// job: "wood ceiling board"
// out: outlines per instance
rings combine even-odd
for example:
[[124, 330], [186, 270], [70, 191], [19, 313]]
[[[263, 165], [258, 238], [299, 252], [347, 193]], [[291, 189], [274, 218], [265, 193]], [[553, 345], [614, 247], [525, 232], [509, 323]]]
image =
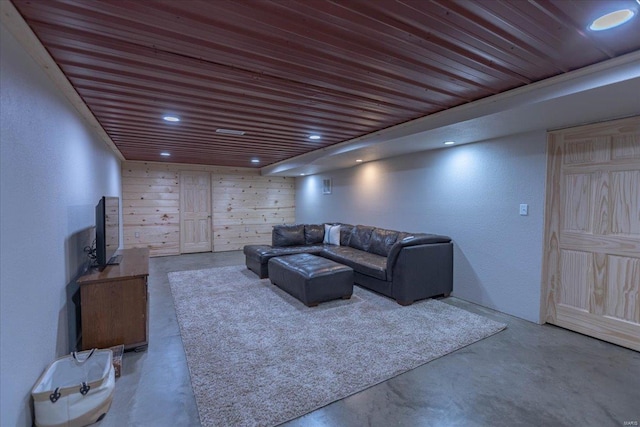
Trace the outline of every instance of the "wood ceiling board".
[[[295, 79], [306, 84], [321, 84], [324, 90], [331, 87], [335, 90], [367, 84], [366, 73], [360, 72], [368, 58], [362, 57], [363, 61], [354, 63], [355, 71], [350, 72], [349, 67], [345, 67], [345, 58], [335, 58], [331, 67], [327, 61], [319, 61], [317, 55], [323, 51], [314, 52], [309, 46], [299, 46], [299, 50], [295, 50], [288, 44], [286, 53], [282, 51], [282, 46], [273, 44], [262, 56], [258, 55], [261, 45], [269, 35], [261, 35], [241, 45], [246, 50], [239, 54], [241, 48], [238, 42], [241, 36], [234, 32], [233, 42], [235, 47], [230, 57], [224, 55], [219, 45], [227, 39], [221, 34], [222, 28], [216, 28], [215, 40], [218, 45], [214, 46], [216, 50], [215, 54], [206, 54], [211, 49], [197, 44], [201, 39], [188, 38], [183, 44], [176, 44], [176, 40], [185, 36], [177, 32], [165, 37], [172, 46], [161, 46], [162, 33], [155, 34], [152, 40], [146, 42], [142, 39], [150, 36], [142, 34], [133, 23], [116, 25], [109, 21], [109, 26], [105, 22], [103, 28], [95, 28], [98, 24], [89, 26], [84, 25], [85, 29], [90, 28], [91, 33], [83, 33], [81, 22], [77, 22], [72, 29], [73, 33], [67, 37], [68, 41], [83, 39], [96, 44], [105, 38], [110, 36], [133, 48], [131, 41], [152, 47], [154, 51], [164, 50], [186, 57], [191, 57], [215, 63], [223, 63], [233, 68], [254, 70], [264, 77], [271, 63], [280, 61], [282, 65], [277, 68], [288, 70], [280, 78], [287, 80]], [[372, 84], [367, 89], [370, 97], [375, 97], [375, 91], [390, 88], [406, 79], [406, 73], [413, 70], [407, 68], [399, 69], [395, 76], [390, 76], [387, 69], [389, 64], [381, 63], [379, 73], [369, 72], [368, 77]], [[465, 100], [455, 93], [459, 89], [455, 83], [445, 80], [436, 85], [431, 85], [432, 97], [437, 95], [440, 85], [448, 97], [456, 97]], [[306, 70], [312, 70], [313, 81], [305, 75], [305, 71], [300, 65], [306, 62]], [[181, 30], [195, 32], [194, 26], [181, 24]], [[416, 73], [414, 77], [426, 80], [432, 78], [422, 73]], [[401, 93], [410, 93], [413, 88], [401, 87]], [[261, 58], [260, 62], [250, 61], [253, 55]], [[331, 83], [337, 79], [344, 80], [348, 78], [348, 81]], [[323, 63], [323, 70], [318, 70], [318, 63]], [[44, 31], [35, 22], [32, 26]], [[323, 80], [317, 80], [317, 76], [323, 74]], [[379, 81], [386, 77], [394, 77], [389, 80]], [[119, 27], [118, 32], [114, 31], [114, 26]], [[357, 55], [354, 50], [350, 56]], [[212, 34], [206, 33], [210, 39]], [[450, 87], [448, 93], [445, 86]], [[286, 62], [281, 61], [286, 58]], [[278, 73], [268, 73], [274, 75]]]
[[307, 13], [317, 15], [325, 23], [330, 22], [333, 27], [340, 27], [350, 31], [349, 36], [354, 37], [361, 34], [367, 34], [378, 43], [377, 49], [381, 50], [382, 45], [389, 62], [404, 60], [412, 62], [427, 74], [441, 74], [448, 78], [468, 82], [478, 87], [489, 91], [493, 90], [492, 83], [501, 82], [510, 77], [513, 73], [508, 70], [501, 72], [484, 64], [475, 62], [463, 57], [456, 62], [444, 54], [445, 50], [426, 39], [420, 38], [425, 35], [424, 29], [416, 35], [409, 31], [395, 27], [391, 24], [365, 16], [361, 13], [348, 9], [343, 5], [330, 2], [309, 2], [295, 5], [299, 9]]
[[[523, 2], [515, 9], [510, 3], [490, 2], [469, 2], [458, 4], [447, 2], [440, 2], [441, 6], [452, 13], [446, 14], [445, 19], [457, 28], [463, 28], [462, 34], [468, 33], [469, 44], [476, 46], [480, 54], [490, 55], [501, 60], [502, 66], [515, 70], [520, 70], [523, 75], [530, 76], [537, 73], [549, 74], [550, 70], [556, 73], [568, 71], [562, 62], [563, 57], [558, 57], [555, 47], [561, 40], [545, 40], [546, 33], [542, 31], [538, 23], [531, 23], [531, 9], [524, 10], [527, 3]], [[506, 21], [500, 18], [499, 11], [505, 7], [508, 11], [510, 20]], [[531, 27], [531, 31], [526, 30]]]
[[[309, 151], [295, 145], [270, 140], [264, 141], [259, 138], [249, 138], [239, 137], [239, 141], [218, 139], [214, 140], [194, 137], [190, 139], [188, 143], [183, 143], [182, 147], [194, 149], [217, 149], [230, 148], [240, 150], [254, 154], [262, 153], [271, 155], [278, 158], [285, 156], [291, 157]], [[180, 138], [173, 138], [165, 134], [151, 133], [147, 133], [143, 134], [135, 132], [129, 133], [122, 133], [114, 132], [113, 139], [121, 143], [123, 147], [129, 143], [129, 149], [134, 149], [143, 145], [147, 140], [151, 144], [162, 144], [165, 148], [178, 143], [183, 140]], [[256, 145], [264, 145], [257, 153], [256, 149]]]
[[[280, 152], [279, 162], [294, 153], [307, 153], [528, 84], [640, 48], [640, 28], [636, 21], [618, 32], [619, 38], [588, 32], [583, 21], [610, 2], [600, 1], [538, 0], [511, 2], [488, 0], [471, 2], [440, 0], [428, 1], [401, 0], [293, 1], [90, 1], [72, 0], [40, 2], [19, 0], [13, 1], [106, 130], [122, 145], [128, 138], [168, 141], [180, 135], [180, 146], [202, 149], [201, 141], [226, 143], [214, 130], [219, 127], [245, 130], [252, 135], [244, 141], [254, 145], [255, 152]], [[169, 128], [154, 119], [169, 111], [184, 118], [179, 127]], [[306, 138], [310, 132], [322, 132], [323, 139], [311, 145]]]
[[[160, 97], [158, 93], [150, 89], [142, 89], [138, 87], [127, 88], [102, 81], [98, 85], [93, 81], [75, 78], [74, 83], [79, 93], [98, 99], [112, 100], [116, 104], [119, 99], [124, 106], [132, 102], [148, 100], [150, 109], [157, 108], [166, 113], [174, 106], [185, 109], [186, 114], [193, 109], [213, 115], [219, 114], [223, 116], [228, 113], [270, 117], [276, 122], [283, 120], [290, 123], [287, 114], [295, 114], [294, 119], [302, 123], [308, 122], [315, 123], [321, 129], [320, 119], [325, 119], [331, 123], [328, 127], [338, 129], [357, 129], [360, 125], [367, 129], [378, 124], [380, 120], [394, 118], [391, 114], [374, 113], [363, 108], [358, 110], [349, 110], [345, 108], [334, 110], [320, 106], [303, 106], [296, 109], [292, 107], [269, 104], [267, 108], [262, 104], [237, 98], [231, 104], [228, 97], [222, 98], [214, 97], [203, 92], [198, 95], [186, 95], [179, 92], [171, 92]], [[149, 117], [155, 116], [150, 112]]]
[[[529, 61], [523, 60], [515, 61], [516, 57], [512, 55], [503, 55], [501, 49], [495, 45], [495, 39], [490, 43], [486, 41], [489, 35], [487, 30], [483, 27], [484, 40], [468, 31], [462, 27], [448, 23], [446, 19], [450, 13], [447, 8], [438, 9], [435, 4], [428, 2], [413, 2], [410, 6], [399, 3], [388, 5], [376, 2], [363, 2], [358, 8], [366, 8], [368, 16], [376, 16], [377, 21], [389, 26], [394, 26], [422, 41], [420, 44], [433, 51], [440, 52], [445, 57], [456, 60], [461, 63], [471, 63], [474, 68], [485, 67], [498, 71], [514, 80], [523, 83], [530, 83], [525, 73], [516, 71], [518, 68], [529, 70], [536, 65]], [[458, 11], [464, 14], [467, 10], [463, 8]], [[469, 21], [475, 24], [475, 16]], [[442, 64], [448, 67], [456, 64]], [[510, 63], [504, 60], [509, 57]]]
[[[331, 69], [330, 71], [334, 72], [333, 76], [344, 76], [345, 74], [344, 64], [341, 63], [336, 65], [337, 69]], [[363, 82], [362, 78], [363, 74], [358, 70], [352, 81], [347, 83], [353, 86], [357, 85], [359, 82]], [[386, 84], [382, 86], [381, 82], [377, 82], [377, 88], [387, 88], [391, 86], [394, 80], [386, 80]], [[430, 95], [432, 98], [437, 95], [437, 89], [435, 85], [428, 86], [432, 92]], [[403, 93], [410, 93], [412, 92], [411, 88], [404, 87], [402, 88]], [[313, 57], [312, 62], [313, 67], [316, 68], [318, 63], [317, 58]], [[416, 77], [422, 77], [423, 79], [427, 79], [426, 74], [417, 72]], [[295, 54], [295, 62], [300, 63], [300, 54]], [[405, 68], [400, 70], [404, 76], [410, 69]], [[75, 34], [68, 39], [72, 40], [77, 39], [79, 35]], [[253, 49], [257, 49], [254, 42], [250, 43]], [[290, 69], [293, 64], [288, 63], [286, 68]], [[300, 73], [296, 71], [297, 78], [300, 78]], [[130, 37], [124, 37], [123, 40], [130, 40]], [[403, 77], [395, 76], [398, 81]], [[370, 93], [371, 89], [369, 89], [369, 96], [376, 97]], [[458, 88], [452, 84], [452, 89], [456, 89]], [[380, 64], [383, 66], [388, 67], [388, 64]], [[101, 34], [101, 38], [105, 38], [104, 34]], [[340, 87], [345, 87], [343, 83]], [[452, 96], [450, 92], [448, 96]], [[307, 47], [306, 50], [310, 50]], [[334, 71], [340, 71], [337, 73]], [[449, 84], [446, 81], [445, 84]], [[436, 91], [436, 94], [432, 93]]]
[[[40, 28], [42, 34], [48, 36], [51, 41], [50, 50], [56, 57], [63, 68], [77, 64], [88, 68], [108, 70], [113, 69], [128, 73], [168, 80], [177, 83], [191, 80], [205, 82], [209, 85], [216, 85], [221, 89], [230, 87], [247, 94], [258, 90], [266, 92], [281, 92], [305, 98], [324, 99], [338, 107], [344, 100], [402, 107], [403, 112], [414, 107], [415, 114], [422, 114], [430, 109], [440, 108], [450, 102], [452, 97], [431, 93], [422, 96], [425, 86], [412, 86], [385, 80], [386, 85], [366, 86], [354, 79], [343, 83], [351, 85], [348, 92], [337, 92], [333, 90], [311, 86], [289, 80], [285, 80], [241, 70], [234, 70], [226, 67], [189, 58], [178, 58], [174, 55], [160, 52], [150, 52], [140, 48], [136, 48], [113, 45], [108, 49], [100, 48], [105, 39], [94, 42], [81, 42], [70, 35], [62, 37], [51, 29]], [[456, 97], [460, 102], [465, 99]]]
[[[102, 60], [89, 53], [84, 54], [72, 53], [68, 51], [59, 51], [54, 47], [51, 51], [58, 56], [60, 63], [70, 77], [75, 76], [71, 71], [81, 69], [76, 74], [89, 78], [93, 77], [102, 83], [109, 80], [100, 78], [99, 71], [112, 76], [111, 81], [117, 78], [120, 72], [124, 77], [143, 79], [136, 83], [142, 87], [148, 86], [154, 89], [164, 89], [168, 91], [171, 87], [183, 85], [187, 88], [201, 90], [212, 89], [225, 90], [228, 94], [245, 95], [249, 93], [255, 93], [259, 90], [263, 98], [270, 94], [269, 99], [288, 99], [284, 96], [297, 96], [297, 101], [311, 97], [315, 100], [321, 100], [327, 103], [331, 102], [332, 108], [339, 107], [344, 101], [359, 102], [363, 108], [367, 108], [367, 103], [371, 105], [373, 109], [381, 110], [383, 105], [407, 111], [416, 97], [402, 96], [399, 91], [395, 97], [395, 105], [390, 103], [394, 98], [387, 95], [384, 103], [377, 100], [365, 97], [366, 92], [362, 92], [361, 97], [357, 98], [342, 94], [334, 94], [327, 91], [317, 91], [309, 92], [309, 88], [297, 87], [293, 84], [285, 84], [282, 80], [270, 81], [266, 78], [262, 78], [256, 83], [256, 77], [250, 78], [251, 85], [238, 80], [236, 72], [235, 78], [225, 79], [222, 70], [201, 69], [200, 75], [189, 74], [185, 67], [179, 65], [173, 70], [165, 69], [169, 64], [144, 63], [144, 65], [133, 65], [122, 62], [111, 62]], [[433, 105], [421, 100], [415, 109], [416, 114]], [[302, 88], [308, 92], [305, 98]], [[117, 82], [124, 85], [127, 81]], [[181, 73], [181, 68], [186, 71]]]
[[[378, 74], [386, 79], [405, 81], [414, 86], [417, 84], [436, 92], [441, 92], [450, 96], [459, 97], [458, 93], [465, 91], [477, 91], [481, 85], [469, 78], [464, 79], [454, 74], [433, 66], [425, 57], [426, 50], [422, 49], [422, 54], [414, 52], [408, 55], [401, 55], [404, 46], [396, 42], [392, 45], [380, 42], [389, 35], [373, 31], [372, 25], [359, 27], [352, 21], [349, 27], [331, 27], [331, 32], [327, 31], [327, 21], [313, 9], [308, 14], [299, 9], [290, 19], [283, 19], [281, 14], [274, 12], [274, 18], [269, 23], [269, 27], [264, 30], [265, 34], [275, 34], [286, 31], [287, 48], [296, 52], [296, 57], [308, 56], [317, 69], [319, 63], [324, 67], [328, 61], [337, 62], [337, 66], [342, 70], [352, 68], [357, 69], [357, 74], [366, 79]], [[250, 8], [245, 5], [245, 9], [256, 9], [261, 3], [252, 3]], [[321, 3], [307, 2], [303, 6], [314, 6]], [[282, 77], [291, 78], [286, 68]], [[277, 3], [278, 7], [286, 7], [286, 3]], [[297, 4], [297, 8], [304, 9]]]
[[[270, 88], [257, 87], [253, 89], [251, 85], [240, 85], [233, 83], [218, 83], [213, 79], [205, 80], [193, 78], [173, 78], [165, 73], [158, 72], [140, 73], [135, 74], [125, 71], [121, 71], [116, 65], [110, 69], [105, 67], [99, 68], [86, 63], [74, 65], [61, 62], [62, 68], [72, 81], [76, 77], [101, 84], [106, 83], [116, 84], [120, 86], [151, 90], [159, 94], [168, 94], [183, 93], [190, 96], [199, 96], [203, 93], [228, 100], [235, 98], [240, 102], [263, 106], [278, 105], [295, 109], [306, 103], [305, 107], [318, 109], [322, 108], [328, 111], [334, 111], [342, 109], [349, 111], [349, 106], [356, 106], [360, 110], [368, 111], [373, 114], [378, 113], [386, 117], [393, 115], [405, 118], [415, 116], [436, 108], [433, 104], [424, 103], [418, 104], [406, 98], [404, 105], [400, 96], [386, 96], [386, 102], [353, 97], [338, 97], [328, 94], [294, 98], [291, 91], [288, 93]], [[259, 92], [259, 96], [254, 95]]]
[[[139, 130], [157, 129], [164, 133], [182, 135], [186, 132], [193, 136], [209, 136], [218, 129], [237, 129], [241, 123], [211, 119], [194, 120], [192, 115], [188, 122], [183, 121], [178, 124], [159, 122], [158, 118], [150, 119], [145, 115], [141, 115], [130, 108], [126, 110], [128, 119], [126, 123], [121, 122], [122, 111], [121, 107], [107, 109], [94, 106], [93, 111], [101, 116], [103, 125], [109, 125], [113, 130], [117, 126], [122, 129]], [[243, 127], [241, 130], [245, 132], [244, 138], [259, 138], [274, 141], [290, 142], [297, 146], [308, 146], [308, 148], [319, 148], [320, 141], [312, 141], [308, 139], [308, 134], [287, 132], [287, 128], [278, 129], [273, 126], [256, 127], [252, 126], [246, 126], [246, 123], [242, 123]], [[322, 140], [340, 140], [349, 134], [336, 135], [329, 133], [323, 133]], [[223, 134], [216, 134], [217, 139]]]
[[[330, 122], [329, 128], [335, 128], [339, 134], [341, 129], [346, 131], [359, 127], [367, 128], [392, 119], [398, 116], [390, 113], [386, 115], [362, 109], [358, 110], [359, 115], [353, 116], [353, 110], [339, 109], [335, 111], [321, 105], [305, 105], [296, 107], [292, 104], [278, 103], [267, 104], [250, 101], [241, 102], [241, 98], [233, 96], [226, 96], [212, 99], [205, 97], [200, 97], [196, 100], [195, 95], [188, 98], [184, 96], [179, 97], [176, 92], [170, 93], [161, 97], [153, 96], [152, 89], [133, 87], [114, 89], [114, 93], [109, 95], [102, 92], [104, 86], [109, 86], [111, 82], [101, 81], [102, 87], [92, 82], [87, 82], [80, 79], [73, 79], [82, 95], [97, 101], [103, 100], [114, 105], [137, 105], [141, 108], [155, 109], [167, 114], [173, 108], [184, 109], [181, 118], [191, 117], [190, 113], [207, 117], [223, 117], [229, 114], [254, 117], [257, 122], [273, 122], [276, 126], [278, 122], [289, 123], [293, 121], [299, 123], [315, 123], [319, 125], [322, 121]], [[155, 113], [149, 111], [149, 118], [158, 117]], [[288, 113], [295, 116], [291, 119], [287, 118]], [[135, 95], [144, 93], [144, 97]]]
[[[395, 65], [379, 50], [380, 33], [371, 39], [357, 44], [350, 41], [353, 31], [341, 36], [337, 31], [340, 27], [331, 27], [328, 32], [326, 22], [312, 14], [303, 14], [298, 12], [284, 18], [280, 11], [287, 5], [283, 3], [253, 2], [249, 3], [237, 2], [226, 3], [223, 9], [217, 7], [220, 3], [206, 3], [205, 9], [211, 9], [222, 23], [235, 22], [236, 24], [216, 24], [220, 27], [228, 28], [228, 36], [220, 36], [222, 42], [227, 38], [235, 43], [239, 40], [244, 40], [242, 46], [250, 50], [252, 56], [260, 54], [268, 60], [278, 59], [290, 53], [292, 59], [283, 64], [274, 74], [286, 79], [293, 78], [303, 80], [305, 76], [297, 70], [292, 74], [292, 66], [303, 63], [307, 63], [313, 75], [317, 75], [319, 67], [333, 73], [339, 70], [342, 74], [349, 69], [349, 63], [354, 63], [357, 70], [356, 81], [371, 77], [376, 72], [396, 80], [407, 78], [407, 73], [414, 72], [414, 66], [398, 68], [395, 75], [390, 75]], [[415, 73], [414, 78], [426, 80], [434, 77], [423, 73]], [[325, 31], [313, 31], [315, 21]], [[302, 8], [307, 5], [316, 3], [296, 3], [296, 7]], [[332, 61], [337, 68], [326, 68]], [[272, 64], [258, 64], [261, 69]], [[283, 43], [286, 43], [286, 52], [282, 52]], [[241, 67], [253, 68], [250, 63]], [[452, 85], [445, 79], [444, 84]], [[362, 69], [368, 70], [364, 75]], [[477, 86], [470, 81], [471, 86]]]
[[133, 149], [138, 146], [146, 140], [153, 142], [151, 143], [161, 142], [169, 144], [182, 142], [182, 146], [190, 148], [215, 147], [221, 148], [228, 147], [240, 149], [253, 150], [254, 155], [256, 152], [255, 145], [264, 145], [259, 152], [262, 153], [269, 153], [282, 157], [283, 154], [296, 155], [307, 151], [297, 145], [294, 145], [277, 141], [265, 140], [258, 138], [253, 138], [237, 137], [237, 140], [216, 138], [215, 140], [197, 137], [190, 138], [188, 142], [184, 142], [182, 138], [178, 137], [172, 137], [164, 133], [150, 132], [146, 133], [134, 132], [114, 132], [113, 139], [120, 141], [124, 147], [124, 142], [140, 141], [140, 143], [129, 147]]
[[[160, 152], [167, 151], [174, 155], [182, 153], [202, 153], [203, 155], [210, 154], [224, 154], [247, 155], [260, 158], [262, 160], [263, 166], [275, 160], [281, 158], [281, 153], [273, 151], [262, 151], [259, 156], [255, 154], [254, 148], [240, 148], [232, 146], [226, 146], [203, 144], [201, 146], [193, 145], [186, 147], [179, 147], [174, 140], [171, 146], [163, 145], [163, 141], [156, 141], [152, 139], [137, 143], [131, 141], [131, 139], [121, 143], [124, 151], [131, 150], [137, 153], [153, 153], [157, 156]], [[295, 152], [287, 152], [291, 157], [298, 154]], [[266, 159], [272, 159], [268, 163]]]

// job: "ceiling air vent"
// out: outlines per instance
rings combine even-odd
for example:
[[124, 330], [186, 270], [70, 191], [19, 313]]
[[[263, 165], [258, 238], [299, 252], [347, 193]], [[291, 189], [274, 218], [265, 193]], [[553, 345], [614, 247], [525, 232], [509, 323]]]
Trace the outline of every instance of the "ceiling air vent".
[[235, 135], [240, 136], [245, 134], [245, 132], [243, 131], [227, 129], [216, 129], [216, 133], [231, 135]]

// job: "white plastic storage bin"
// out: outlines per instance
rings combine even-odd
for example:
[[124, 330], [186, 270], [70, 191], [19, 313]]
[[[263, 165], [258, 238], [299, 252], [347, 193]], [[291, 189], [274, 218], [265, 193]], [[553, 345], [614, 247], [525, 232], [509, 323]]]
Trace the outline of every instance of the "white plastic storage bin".
[[89, 425], [103, 418], [110, 407], [115, 387], [115, 373], [112, 361], [112, 350], [94, 350], [75, 353], [58, 359], [51, 363], [35, 384], [32, 390], [32, 396], [34, 400], [35, 418], [35, 425], [39, 427], [80, 427]]

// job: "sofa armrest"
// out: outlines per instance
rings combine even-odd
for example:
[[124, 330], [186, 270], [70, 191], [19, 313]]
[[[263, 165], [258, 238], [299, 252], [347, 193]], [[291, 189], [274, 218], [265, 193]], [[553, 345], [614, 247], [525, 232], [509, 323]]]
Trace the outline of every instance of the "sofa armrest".
[[245, 256], [249, 256], [258, 257], [264, 253], [268, 252], [268, 251], [272, 250], [272, 246], [268, 245], [245, 245], [243, 248], [243, 252]]
[[401, 248], [392, 269], [387, 271], [388, 278], [392, 283], [392, 297], [402, 304], [410, 304], [414, 301], [443, 294], [447, 295], [452, 292], [453, 284], [453, 244], [449, 242], [406, 246]]
[[390, 278], [399, 254], [402, 249], [408, 247], [420, 245], [424, 245], [444, 243], [451, 243], [451, 237], [432, 234], [416, 234], [398, 241], [392, 246], [387, 257], [387, 267], [388, 277]]

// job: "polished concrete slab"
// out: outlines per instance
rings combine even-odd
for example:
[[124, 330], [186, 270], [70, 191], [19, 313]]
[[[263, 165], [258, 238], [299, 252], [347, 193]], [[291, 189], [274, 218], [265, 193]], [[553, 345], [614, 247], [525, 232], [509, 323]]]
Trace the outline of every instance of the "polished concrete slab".
[[[454, 298], [447, 298], [442, 301], [509, 325], [505, 331], [287, 423], [286, 427], [319, 426], [586, 426], [612, 426], [637, 425], [640, 420], [640, 353], [549, 325], [538, 325]], [[112, 408], [99, 426], [200, 426], [198, 414], [167, 276], [171, 272], [244, 264], [243, 254], [238, 251], [214, 254], [208, 253], [154, 258], [150, 259], [150, 342], [146, 352], [124, 354], [122, 376], [118, 379]]]

